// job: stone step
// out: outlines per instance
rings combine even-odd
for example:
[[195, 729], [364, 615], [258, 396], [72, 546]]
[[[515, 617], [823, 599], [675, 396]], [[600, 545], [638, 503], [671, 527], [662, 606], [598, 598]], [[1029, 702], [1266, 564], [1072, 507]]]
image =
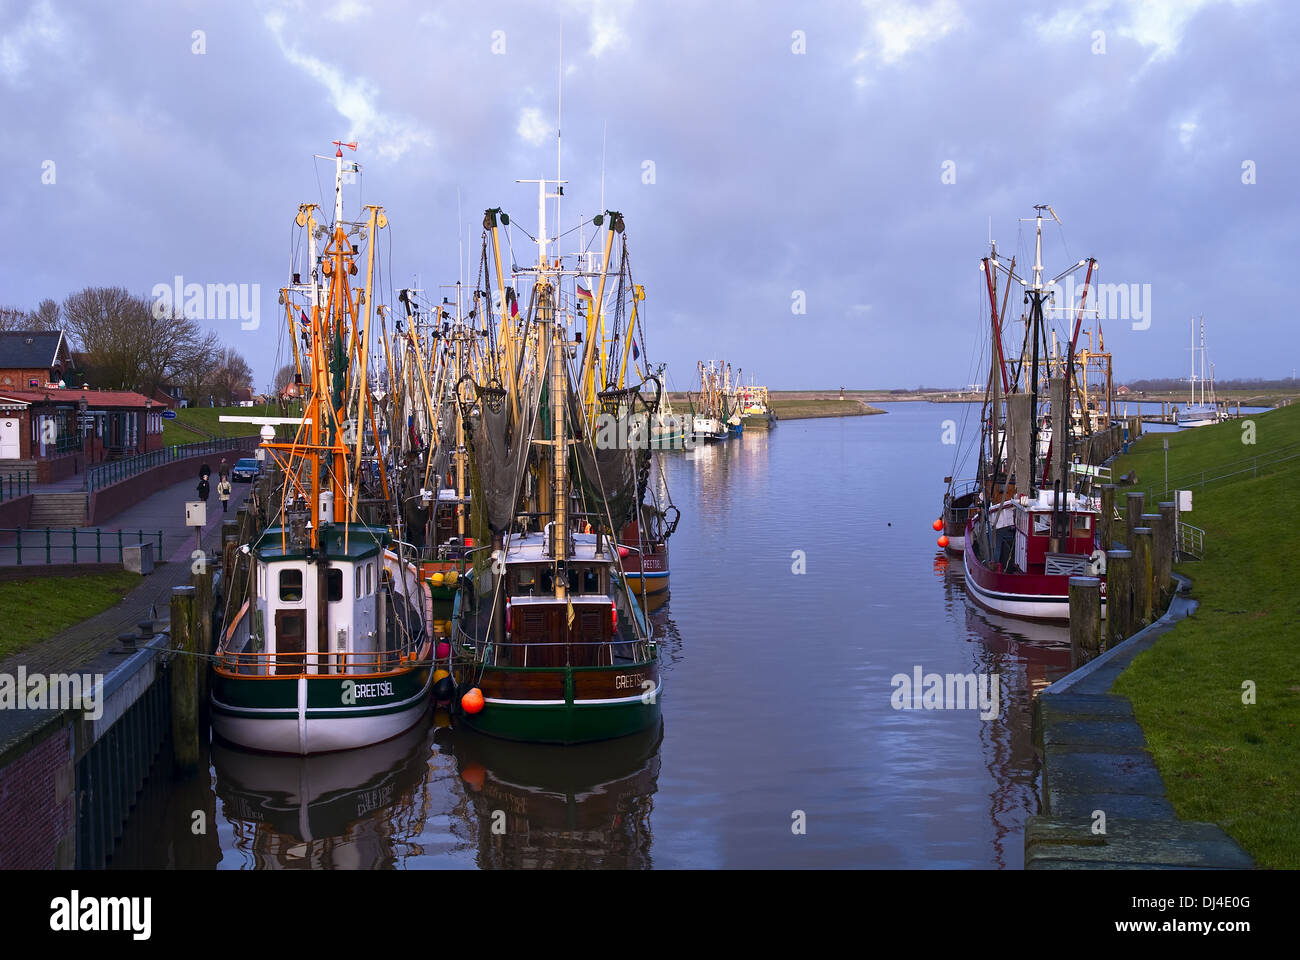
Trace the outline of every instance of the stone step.
[[87, 502], [85, 493], [41, 493], [33, 497], [31, 512], [27, 526], [32, 527], [58, 526], [63, 527], [86, 525], [87, 517]]

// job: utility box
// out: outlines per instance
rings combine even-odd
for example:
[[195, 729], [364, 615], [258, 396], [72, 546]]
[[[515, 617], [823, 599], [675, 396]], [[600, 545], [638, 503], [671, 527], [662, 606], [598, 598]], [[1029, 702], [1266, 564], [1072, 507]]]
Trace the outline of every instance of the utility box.
[[154, 544], [150, 542], [143, 542], [124, 546], [122, 555], [123, 566], [126, 571], [143, 575], [151, 574], [154, 570]]
[[1180, 513], [1191, 512], [1193, 502], [1191, 490], [1176, 490], [1177, 502], [1177, 508]]
[[206, 525], [206, 503], [203, 501], [187, 501], [185, 511], [186, 521], [186, 525], [192, 527], [202, 527]]

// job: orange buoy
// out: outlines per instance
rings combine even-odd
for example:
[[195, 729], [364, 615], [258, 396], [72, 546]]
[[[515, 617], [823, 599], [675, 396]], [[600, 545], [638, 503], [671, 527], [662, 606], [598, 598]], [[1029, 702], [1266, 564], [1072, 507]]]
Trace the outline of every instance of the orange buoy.
[[933, 522], [932, 526], [935, 531], [941, 531], [943, 528], [943, 522], [942, 518], [938, 518]]
[[947, 548], [949, 543], [949, 539], [946, 534], [940, 536], [937, 541], [938, 546], [942, 548]]
[[484, 706], [484, 699], [481, 690], [476, 687], [472, 688], [463, 695], [461, 703], [462, 707], [466, 713], [473, 715], [481, 712]]

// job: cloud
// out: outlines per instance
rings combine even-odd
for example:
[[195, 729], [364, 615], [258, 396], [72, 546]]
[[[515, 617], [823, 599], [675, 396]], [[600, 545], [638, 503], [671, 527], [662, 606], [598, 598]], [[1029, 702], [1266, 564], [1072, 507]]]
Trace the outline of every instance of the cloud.
[[520, 111], [516, 131], [520, 138], [532, 146], [539, 146], [550, 138], [552, 129], [539, 108], [533, 107], [527, 107]]
[[590, 55], [598, 57], [607, 52], [626, 46], [628, 38], [623, 24], [632, 10], [632, 0], [571, 0], [571, 6], [578, 9], [587, 17], [590, 43], [588, 49]]
[[1198, 118], [1194, 114], [1192, 117], [1183, 121], [1179, 125], [1179, 131], [1178, 135], [1180, 144], [1186, 149], [1190, 149], [1192, 143], [1196, 136], [1199, 126]]
[[376, 149], [379, 156], [389, 160], [398, 159], [414, 146], [431, 143], [430, 134], [411, 121], [384, 113], [376, 105], [377, 91], [374, 85], [362, 78], [349, 79], [337, 68], [310, 54], [303, 53], [284, 38], [285, 16], [274, 9], [265, 16], [264, 21], [286, 60], [323, 85], [329, 92], [333, 107], [350, 122], [346, 138], [365, 142]]
[[1050, 19], [1034, 21], [1037, 31], [1043, 38], [1057, 41], [1071, 38], [1081, 31], [1111, 28], [1119, 36], [1134, 40], [1140, 47], [1151, 51], [1147, 62], [1151, 63], [1168, 58], [1177, 52], [1184, 38], [1188, 24], [1202, 9], [1226, 3], [1236, 7], [1244, 6], [1254, 0], [1090, 0], [1085, 4], [1061, 8]]
[[913, 51], [941, 39], [962, 24], [961, 12], [955, 0], [934, 0], [924, 6], [902, 0], [863, 0], [869, 16], [867, 39], [855, 58], [857, 62], [870, 61], [886, 65], [897, 64]]
[[370, 8], [359, 0], [341, 0], [325, 13], [326, 18], [332, 21], [340, 23], [347, 23], [355, 21], [371, 13]]
[[27, 68], [29, 55], [36, 48], [51, 51], [58, 48], [64, 37], [63, 24], [54, 14], [47, 0], [41, 0], [29, 9], [26, 16], [14, 29], [5, 32], [0, 38], [0, 76], [11, 83], [16, 83]]

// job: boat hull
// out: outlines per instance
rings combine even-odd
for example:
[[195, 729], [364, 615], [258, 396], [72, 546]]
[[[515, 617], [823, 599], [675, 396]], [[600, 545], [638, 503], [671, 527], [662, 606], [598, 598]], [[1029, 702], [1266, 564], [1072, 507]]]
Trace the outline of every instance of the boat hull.
[[346, 750], [382, 742], [403, 733], [420, 720], [429, 707], [433, 672], [426, 666], [390, 674], [349, 676], [340, 674], [275, 677], [234, 675], [221, 671], [213, 671], [211, 700], [213, 732], [225, 741], [251, 749], [280, 754], [303, 755]]
[[[1069, 622], [1069, 576], [1026, 573], [1010, 573], [992, 570], [979, 559], [973, 548], [973, 538], [968, 527], [964, 541], [963, 558], [966, 575], [965, 580], [968, 593], [979, 605], [996, 613], [1027, 620]], [[1106, 615], [1106, 580], [1101, 577], [1101, 617]]]
[[478, 684], [484, 695], [485, 706], [478, 714], [464, 714], [464, 723], [475, 731], [495, 737], [523, 742], [573, 744], [612, 739], [640, 732], [660, 722], [662, 685], [657, 662], [611, 667], [517, 668], [484, 667]]

